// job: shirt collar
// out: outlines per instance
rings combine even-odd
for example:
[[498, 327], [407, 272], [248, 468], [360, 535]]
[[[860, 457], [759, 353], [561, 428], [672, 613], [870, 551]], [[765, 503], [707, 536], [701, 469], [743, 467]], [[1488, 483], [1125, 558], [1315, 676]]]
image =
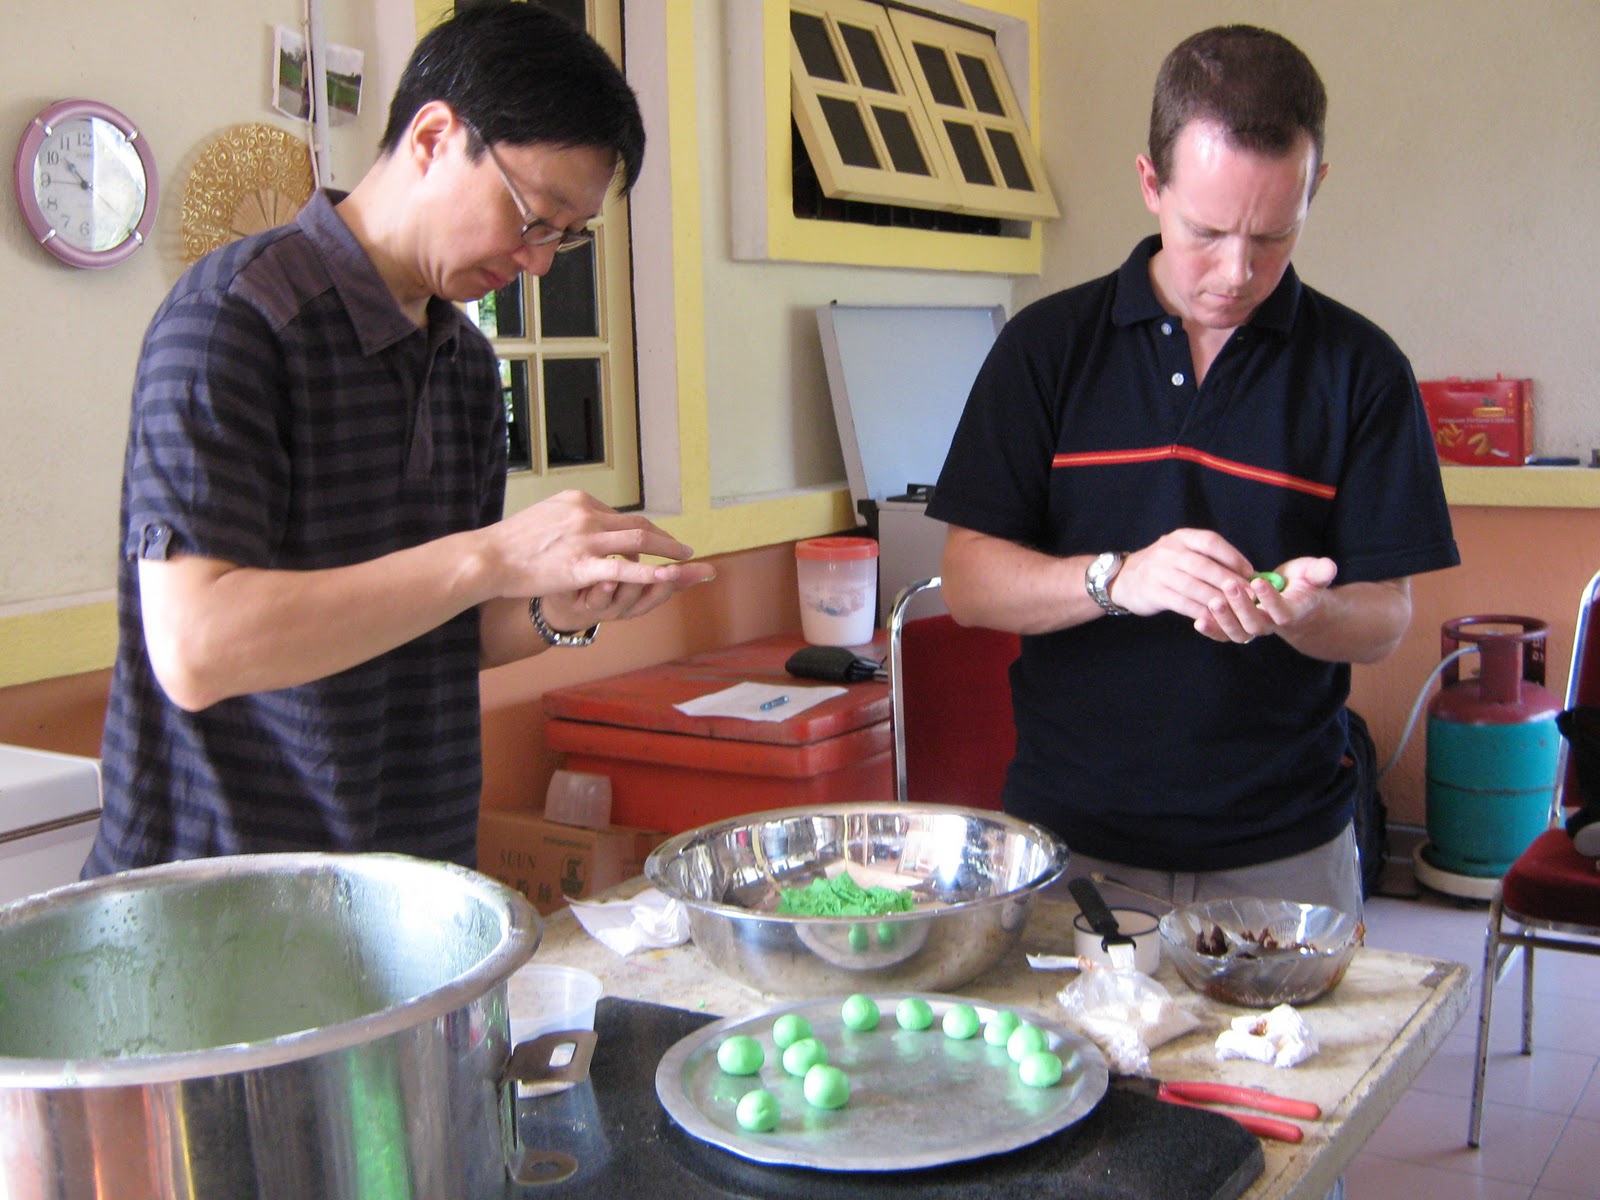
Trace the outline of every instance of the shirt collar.
[[[328, 268], [330, 278], [351, 321], [365, 354], [375, 354], [419, 332], [417, 325], [402, 311], [364, 248], [334, 208], [348, 193], [331, 189], [317, 190], [295, 220], [297, 225], [317, 249]], [[427, 305], [430, 341], [453, 341], [457, 312], [448, 301], [432, 296]]]
[[[1142, 240], [1118, 270], [1112, 318], [1115, 325], [1124, 326], [1170, 317], [1159, 301], [1150, 280], [1149, 261], [1161, 247], [1160, 234], [1153, 234]], [[1292, 327], [1302, 286], [1291, 263], [1279, 284], [1254, 312], [1248, 323], [1250, 327], [1286, 333]]]

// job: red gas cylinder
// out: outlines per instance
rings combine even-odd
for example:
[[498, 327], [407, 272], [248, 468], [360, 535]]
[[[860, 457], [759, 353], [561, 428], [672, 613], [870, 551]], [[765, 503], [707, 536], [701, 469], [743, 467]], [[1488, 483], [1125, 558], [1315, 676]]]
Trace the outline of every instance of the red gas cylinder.
[[1522, 616], [1492, 615], [1458, 618], [1442, 624], [1441, 653], [1447, 657], [1465, 643], [1477, 646], [1481, 669], [1475, 678], [1461, 679], [1458, 660], [1449, 662], [1442, 674], [1442, 688], [1430, 704], [1427, 731], [1427, 859], [1434, 868], [1470, 877], [1498, 878], [1549, 822], [1560, 740], [1554, 719], [1564, 705], [1544, 687], [1547, 623]]

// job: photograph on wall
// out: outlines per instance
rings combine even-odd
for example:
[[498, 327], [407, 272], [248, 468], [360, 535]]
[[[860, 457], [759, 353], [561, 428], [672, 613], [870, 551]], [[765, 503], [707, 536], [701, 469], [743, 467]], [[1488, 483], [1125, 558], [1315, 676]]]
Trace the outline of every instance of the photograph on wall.
[[[299, 31], [278, 25], [274, 31], [274, 68], [271, 107], [285, 115], [302, 121], [312, 116], [310, 59], [305, 39]], [[331, 43], [326, 46], [329, 124], [337, 126], [354, 119], [360, 110], [364, 56], [359, 49]]]

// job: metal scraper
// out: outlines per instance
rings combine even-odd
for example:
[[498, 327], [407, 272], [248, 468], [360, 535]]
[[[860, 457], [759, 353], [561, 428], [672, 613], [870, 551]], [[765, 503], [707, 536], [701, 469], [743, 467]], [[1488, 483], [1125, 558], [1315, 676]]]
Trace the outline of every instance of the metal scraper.
[[1069, 881], [1068, 888], [1093, 930], [1102, 935], [1102, 947], [1106, 952], [1113, 969], [1120, 971], [1131, 971], [1135, 969], [1135, 943], [1132, 937], [1121, 932], [1115, 917], [1104, 901], [1094, 882], [1086, 876]]

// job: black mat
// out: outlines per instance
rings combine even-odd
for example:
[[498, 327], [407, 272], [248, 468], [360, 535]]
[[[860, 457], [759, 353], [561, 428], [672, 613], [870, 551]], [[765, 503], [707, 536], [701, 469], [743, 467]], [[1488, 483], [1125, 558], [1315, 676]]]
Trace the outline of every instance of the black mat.
[[519, 1106], [521, 1133], [527, 1145], [569, 1153], [578, 1160], [578, 1172], [561, 1182], [532, 1187], [507, 1186], [506, 1196], [522, 1200], [595, 1197], [619, 1200], [753, 1198], [776, 1200], [869, 1200], [875, 1197], [968, 1200], [1229, 1200], [1241, 1194], [1265, 1167], [1259, 1142], [1236, 1123], [1217, 1114], [1164, 1103], [1114, 1087], [1082, 1122], [1026, 1148], [970, 1162], [911, 1172], [832, 1172], [758, 1165], [696, 1140], [671, 1121], [656, 1097], [654, 1079], [658, 1060], [675, 1042], [713, 1019], [706, 1014], [606, 997], [596, 1011], [598, 1042], [588, 1081], [562, 1093], [523, 1101]]

